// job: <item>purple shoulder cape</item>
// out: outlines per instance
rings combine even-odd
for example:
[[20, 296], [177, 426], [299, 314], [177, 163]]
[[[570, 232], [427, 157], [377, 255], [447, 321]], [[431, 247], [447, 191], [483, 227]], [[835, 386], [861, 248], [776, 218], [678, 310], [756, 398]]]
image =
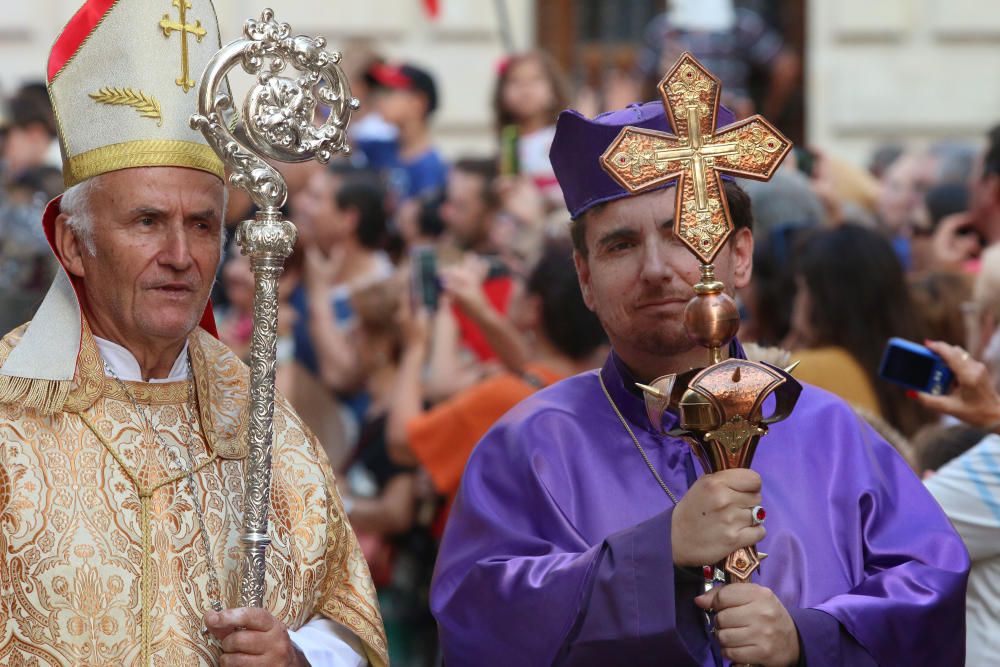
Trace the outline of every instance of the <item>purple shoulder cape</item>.
[[[439, 624], [445, 660], [449, 667], [572, 665], [721, 665], [692, 600], [700, 591], [700, 579], [672, 566], [670, 535], [672, 503], [654, 479], [600, 390], [597, 372], [589, 372], [541, 390], [512, 410], [486, 435], [470, 458], [441, 548], [431, 592], [431, 606]], [[962, 666], [964, 659], [964, 594], [969, 561], [966, 549], [939, 507], [898, 454], [838, 398], [807, 385], [792, 418], [774, 426], [759, 447], [753, 467], [762, 475], [768, 534], [758, 547], [769, 555], [755, 581], [774, 590], [795, 619], [808, 667], [843, 665]], [[653, 433], [640, 399], [626, 388], [620, 371], [610, 357], [602, 372], [610, 392], [667, 485], [680, 497], [697, 475], [693, 458], [684, 442]]]

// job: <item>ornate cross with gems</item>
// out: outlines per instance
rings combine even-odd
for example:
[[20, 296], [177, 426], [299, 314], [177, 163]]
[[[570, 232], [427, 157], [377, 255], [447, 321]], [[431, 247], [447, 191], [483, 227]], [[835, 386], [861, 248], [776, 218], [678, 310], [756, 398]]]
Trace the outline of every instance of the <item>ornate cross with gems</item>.
[[190, 79], [189, 69], [188, 46], [187, 38], [189, 34], [194, 35], [199, 44], [207, 33], [201, 24], [200, 20], [196, 20], [193, 25], [187, 23], [186, 13], [192, 6], [189, 0], [173, 0], [172, 5], [179, 10], [179, 20], [175, 22], [170, 20], [169, 14], [164, 14], [159, 24], [165, 37], [169, 38], [172, 32], [176, 31], [180, 33], [181, 41], [181, 54], [182, 72], [180, 77], [174, 82], [187, 93], [196, 83]]
[[637, 192], [652, 188], [669, 180], [678, 179], [675, 219], [675, 234], [706, 264], [710, 264], [729, 236], [733, 228], [720, 177], [722, 172], [759, 180], [768, 180], [791, 147], [791, 142], [761, 116], [757, 115], [716, 131], [721, 83], [690, 54], [685, 52], [658, 85], [670, 122], [677, 135], [633, 127], [625, 127], [600, 158], [603, 168], [628, 191]]

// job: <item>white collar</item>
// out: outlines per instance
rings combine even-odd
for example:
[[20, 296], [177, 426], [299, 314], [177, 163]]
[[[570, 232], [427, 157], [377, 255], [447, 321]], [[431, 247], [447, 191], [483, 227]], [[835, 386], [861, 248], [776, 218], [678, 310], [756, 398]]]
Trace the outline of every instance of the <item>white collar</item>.
[[[125, 381], [143, 381], [139, 364], [132, 353], [124, 347], [114, 342], [94, 335], [94, 339], [103, 360], [119, 379]], [[187, 380], [188, 375], [187, 357], [188, 345], [186, 340], [184, 346], [174, 363], [167, 377], [150, 379], [149, 383], [164, 383]]]

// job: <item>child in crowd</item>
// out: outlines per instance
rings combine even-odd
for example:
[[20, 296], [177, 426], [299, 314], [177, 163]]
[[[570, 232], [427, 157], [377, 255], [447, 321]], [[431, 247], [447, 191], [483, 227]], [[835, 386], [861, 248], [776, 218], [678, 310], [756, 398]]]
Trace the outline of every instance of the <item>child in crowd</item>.
[[511, 56], [500, 66], [494, 94], [494, 107], [497, 130], [500, 136], [502, 168], [503, 175], [522, 175], [528, 178], [544, 193], [546, 200], [557, 206], [562, 204], [561, 194], [548, 158], [558, 113], [569, 105], [568, 85], [563, 74], [552, 57], [544, 51], [530, 51]]
[[394, 164], [388, 171], [389, 186], [398, 202], [443, 189], [447, 173], [447, 166], [443, 157], [432, 145], [430, 129], [430, 117], [438, 107], [438, 93], [433, 77], [426, 71], [409, 64], [396, 65], [376, 64], [369, 69], [367, 77], [378, 89], [377, 109], [384, 120], [398, 129], [398, 154]]

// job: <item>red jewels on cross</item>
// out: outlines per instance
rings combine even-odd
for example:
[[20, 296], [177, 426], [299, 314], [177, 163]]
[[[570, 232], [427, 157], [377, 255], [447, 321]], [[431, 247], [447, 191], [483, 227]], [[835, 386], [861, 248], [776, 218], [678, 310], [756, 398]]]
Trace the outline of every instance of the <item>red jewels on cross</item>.
[[684, 53], [658, 86], [674, 134], [631, 126], [624, 127], [601, 157], [601, 165], [610, 176], [629, 192], [642, 192], [677, 179], [674, 234], [705, 263], [711, 263], [734, 229], [721, 177], [721, 173], [759, 180], [769, 180], [791, 148], [791, 143], [773, 126], [759, 115], [716, 129], [722, 83], [689, 53]]

